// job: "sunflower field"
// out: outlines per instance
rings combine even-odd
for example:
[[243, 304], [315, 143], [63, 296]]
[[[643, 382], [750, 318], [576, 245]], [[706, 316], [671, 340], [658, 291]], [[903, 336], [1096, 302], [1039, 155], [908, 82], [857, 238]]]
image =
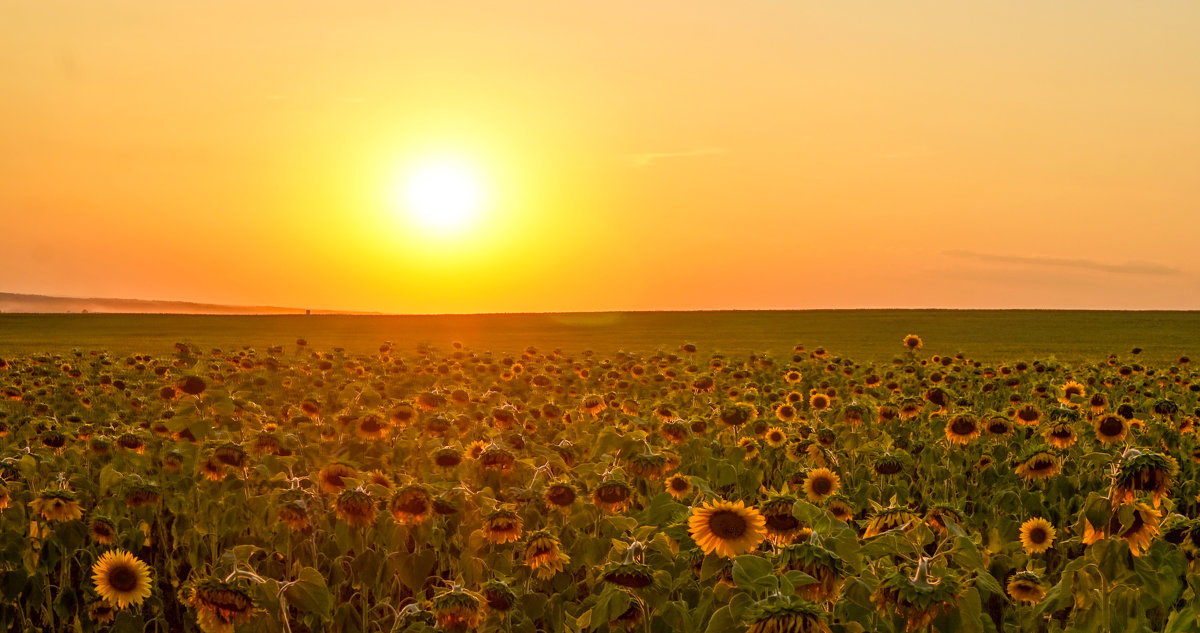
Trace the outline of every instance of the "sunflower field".
[[1186, 357], [1152, 366], [1118, 353], [1089, 365], [1030, 358], [995, 364], [926, 353], [920, 336], [898, 339], [892, 362], [862, 364], [797, 344], [791, 356], [723, 355], [689, 344], [653, 353], [571, 354], [533, 347], [508, 355], [458, 345], [401, 352], [386, 343], [369, 356], [297, 345], [227, 351], [178, 343], [170, 353], [117, 357], [100, 351], [0, 357], [0, 630], [233, 633], [507, 631], [727, 633], [1101, 631], [1200, 631], [1200, 446], [1196, 432], [1200, 375]]

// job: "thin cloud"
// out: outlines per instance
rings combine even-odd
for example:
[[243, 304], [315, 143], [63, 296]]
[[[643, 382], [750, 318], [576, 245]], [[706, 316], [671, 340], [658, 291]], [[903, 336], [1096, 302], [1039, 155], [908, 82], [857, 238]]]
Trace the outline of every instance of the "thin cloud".
[[1131, 261], [1120, 263], [1108, 263], [1085, 259], [1075, 259], [1034, 256], [1016, 256], [988, 254], [959, 250], [948, 250], [943, 253], [948, 256], [992, 263], [1021, 264], [1048, 267], [1067, 268], [1119, 274], [1161, 276], [1181, 275], [1181, 270], [1163, 265], [1149, 262]]
[[687, 151], [647, 153], [636, 154], [631, 157], [632, 164], [636, 167], [646, 167], [655, 161], [663, 159], [692, 157], [717, 154], [727, 151], [723, 148], [715, 147], [703, 147]]

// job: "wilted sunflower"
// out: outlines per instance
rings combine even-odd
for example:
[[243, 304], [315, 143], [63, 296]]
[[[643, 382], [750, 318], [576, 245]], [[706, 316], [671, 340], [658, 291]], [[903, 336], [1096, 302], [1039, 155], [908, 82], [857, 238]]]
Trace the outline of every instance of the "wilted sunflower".
[[88, 528], [89, 535], [95, 543], [102, 545], [110, 545], [114, 544], [117, 536], [115, 524], [111, 520], [106, 517], [96, 516], [89, 521]]
[[757, 417], [757, 411], [752, 405], [742, 402], [724, 406], [719, 413], [718, 418], [726, 427], [737, 427], [743, 425]]
[[1014, 413], [1014, 417], [1018, 423], [1027, 426], [1035, 426], [1040, 422], [1042, 415], [1041, 410], [1032, 404], [1026, 404], [1016, 409]]
[[335, 503], [335, 509], [337, 516], [353, 527], [365, 527], [370, 525], [375, 521], [376, 509], [374, 501], [366, 491], [361, 489], [347, 489], [340, 494]]
[[1077, 441], [1078, 437], [1072, 425], [1068, 422], [1062, 421], [1049, 426], [1042, 434], [1044, 439], [1052, 446], [1062, 449], [1067, 449], [1074, 445]]
[[539, 579], [546, 580], [563, 571], [564, 565], [570, 561], [569, 557], [561, 551], [561, 546], [557, 538], [548, 530], [540, 530], [530, 534], [528, 544], [525, 551], [525, 564], [532, 569]]
[[636, 475], [650, 479], [661, 479], [669, 469], [669, 460], [667, 455], [662, 453], [656, 453], [648, 449], [630, 456], [628, 463], [628, 469]]
[[115, 549], [104, 553], [92, 567], [92, 577], [96, 592], [108, 603], [118, 609], [139, 605], [151, 594], [151, 575], [149, 567], [142, 561], [125, 550]]
[[958, 598], [960, 586], [956, 580], [950, 577], [936, 579], [928, 576], [928, 559], [921, 558], [915, 577], [910, 578], [898, 570], [890, 575], [881, 583], [873, 596], [873, 600], [881, 611], [894, 614], [906, 620], [905, 632], [918, 631], [928, 626], [937, 615], [952, 611]]
[[785, 544], [804, 538], [811, 534], [811, 530], [804, 523], [794, 516], [793, 511], [796, 498], [789, 494], [774, 494], [763, 503], [761, 512], [764, 518], [767, 538], [777, 544]]
[[417, 525], [423, 523], [432, 515], [433, 497], [426, 489], [418, 485], [408, 485], [398, 490], [393, 496], [389, 502], [388, 508], [394, 519], [399, 525]]
[[[1139, 556], [1150, 547], [1152, 541], [1159, 532], [1159, 526], [1161, 519], [1161, 513], [1150, 505], [1143, 503], [1138, 503], [1132, 506], [1125, 505], [1120, 512], [1115, 513], [1110, 523], [1110, 531], [1127, 542], [1133, 556]], [[1127, 523], [1122, 523], [1120, 518], [1132, 508], [1132, 514]]]
[[278, 519], [294, 531], [305, 531], [309, 526], [309, 521], [307, 512], [302, 502], [298, 501], [293, 501], [281, 506], [277, 513]]
[[320, 470], [318, 474], [319, 485], [322, 491], [328, 494], [335, 494], [340, 492], [345, 488], [346, 484], [342, 478], [356, 478], [359, 472], [353, 467], [340, 462], [333, 462]]
[[492, 580], [482, 586], [481, 593], [490, 609], [501, 612], [505, 612], [512, 608], [517, 600], [517, 595], [507, 583], [499, 580]]
[[828, 499], [825, 509], [837, 519], [846, 522], [853, 520], [855, 510], [849, 499], [841, 495], [834, 495]]
[[690, 479], [687, 477], [677, 473], [668, 478], [665, 483], [665, 489], [675, 500], [681, 500], [694, 493], [695, 488]]
[[1056, 534], [1056, 530], [1045, 518], [1037, 517], [1025, 521], [1021, 526], [1019, 538], [1027, 554], [1040, 554], [1048, 551], [1053, 544]]
[[88, 606], [88, 615], [91, 620], [97, 624], [108, 624], [114, 621], [118, 610], [104, 600], [99, 600]]
[[765, 537], [765, 519], [755, 508], [746, 506], [741, 500], [735, 503], [717, 499], [694, 509], [688, 521], [689, 533], [705, 554], [715, 554], [728, 558], [754, 550]]
[[485, 539], [495, 544], [504, 544], [519, 540], [522, 534], [523, 522], [517, 513], [511, 510], [502, 508], [485, 515], [482, 528]]
[[841, 583], [848, 572], [848, 568], [844, 562], [837, 554], [809, 540], [805, 542], [786, 546], [779, 550], [776, 558], [782, 571], [792, 570], [800, 571], [814, 578], [816, 582], [795, 588], [796, 594], [813, 602], [831, 602], [837, 599]]
[[183, 603], [195, 610], [198, 627], [205, 633], [232, 633], [237, 625], [249, 622], [254, 610], [254, 602], [246, 589], [232, 582], [227, 583], [215, 578], [209, 578], [196, 583], [184, 592]]
[[650, 586], [654, 581], [653, 570], [648, 565], [630, 560], [627, 553], [627, 560], [622, 563], [608, 563], [601, 572], [601, 579], [608, 583], [632, 589], [640, 589]]
[[511, 452], [493, 442], [484, 449], [479, 456], [478, 461], [483, 468], [489, 470], [493, 470], [504, 473], [512, 471], [515, 461], [515, 457]]
[[70, 521], [82, 518], [83, 512], [75, 496], [71, 491], [63, 489], [48, 489], [41, 492], [36, 498], [29, 502], [30, 507], [43, 518], [49, 521]]
[[840, 484], [840, 477], [834, 472], [826, 468], [815, 468], [808, 472], [803, 485], [803, 489], [809, 501], [813, 503], [819, 503], [830, 496], [836, 493]]
[[944, 503], [938, 503], [930, 507], [926, 514], [925, 519], [927, 525], [936, 533], [940, 535], [946, 533], [947, 529], [947, 523], [953, 522], [955, 524], [961, 526], [964, 522], [964, 515], [958, 508]]
[[460, 585], [454, 585], [451, 589], [434, 597], [430, 604], [435, 616], [438, 628], [454, 633], [476, 629], [485, 617], [485, 602], [471, 593], [466, 591]]
[[1157, 508], [1170, 487], [1174, 477], [1178, 472], [1178, 465], [1172, 457], [1158, 453], [1133, 449], [1127, 449], [1123, 456], [1111, 487], [1110, 496], [1113, 503], [1118, 505], [1133, 503], [1137, 492], [1150, 492], [1153, 496], [1153, 507]]
[[869, 538], [894, 529], [909, 529], [920, 519], [906, 507], [900, 506], [889, 506], [887, 507], [879, 508], [868, 522], [863, 538]]
[[894, 475], [902, 471], [906, 465], [906, 461], [903, 457], [904, 453], [897, 453], [887, 452], [877, 458], [873, 464], [872, 468], [876, 474], [884, 476]]
[[1094, 426], [1095, 433], [1099, 441], [1104, 444], [1113, 444], [1123, 440], [1128, 432], [1130, 427], [1130, 422], [1120, 415], [1112, 414], [1107, 414], [1096, 419]]
[[1043, 447], [1036, 447], [1029, 450], [1018, 459], [1015, 471], [1017, 475], [1027, 480], [1048, 478], [1058, 474], [1061, 468], [1060, 459]]
[[925, 405], [923, 399], [910, 397], [902, 400], [897, 408], [899, 419], [904, 420], [913, 418], [920, 414]]
[[972, 440], [980, 436], [981, 432], [979, 424], [974, 416], [966, 413], [962, 413], [954, 415], [950, 418], [946, 425], [944, 433], [947, 440], [952, 444], [959, 444], [965, 446]]
[[1046, 595], [1046, 591], [1038, 574], [1030, 571], [1022, 571], [1014, 575], [1007, 584], [1006, 588], [1010, 597], [1019, 602], [1030, 604], [1035, 604], [1041, 601]]
[[614, 514], [622, 511], [631, 504], [633, 492], [629, 485], [619, 479], [609, 479], [597, 486], [592, 495], [593, 503], [603, 511]]
[[825, 620], [825, 613], [817, 606], [800, 597], [775, 595], [757, 602], [747, 611], [746, 619], [751, 623], [745, 633], [830, 633], [830, 629]]
[[564, 482], [554, 482], [547, 487], [543, 496], [548, 506], [564, 514], [568, 511], [570, 507], [575, 501], [578, 495], [575, 487], [568, 483]]

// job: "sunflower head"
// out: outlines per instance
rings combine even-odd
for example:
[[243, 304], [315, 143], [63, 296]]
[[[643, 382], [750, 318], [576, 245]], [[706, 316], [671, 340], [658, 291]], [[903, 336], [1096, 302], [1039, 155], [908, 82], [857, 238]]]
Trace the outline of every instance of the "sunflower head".
[[125, 550], [117, 549], [103, 553], [92, 567], [92, 577], [96, 592], [110, 605], [118, 609], [139, 605], [151, 594], [151, 573], [149, 567], [144, 562]]
[[1023, 453], [1016, 461], [1017, 465], [1015, 469], [1016, 474], [1026, 480], [1049, 478], [1057, 474], [1061, 468], [1061, 463], [1058, 457], [1051, 453], [1047, 446], [1036, 446]]
[[399, 488], [388, 503], [388, 509], [397, 523], [403, 525], [417, 525], [423, 523], [432, 515], [433, 503], [433, 496], [422, 486], [417, 483]]
[[837, 492], [841, 479], [835, 472], [826, 468], [815, 468], [808, 472], [803, 485], [803, 489], [809, 501], [813, 503], [819, 503]]
[[615, 513], [620, 512], [626, 508], [632, 503], [633, 489], [621, 479], [611, 477], [603, 482], [594, 489], [592, 496], [593, 502], [596, 506], [609, 513]]
[[782, 571], [792, 570], [800, 571], [813, 577], [817, 582], [795, 588], [796, 594], [806, 599], [814, 602], [831, 601], [836, 599], [841, 582], [849, 572], [849, 568], [841, 557], [811, 540], [801, 543], [789, 545], [779, 550], [776, 560]]
[[1053, 544], [1056, 534], [1056, 530], [1049, 521], [1039, 516], [1025, 521], [1020, 528], [1020, 541], [1027, 554], [1040, 554], [1049, 550]]
[[70, 521], [82, 518], [83, 512], [73, 492], [63, 489], [54, 488], [41, 491], [36, 498], [29, 502], [30, 507], [48, 521]]
[[515, 511], [505, 508], [500, 508], [489, 513], [484, 517], [482, 529], [485, 538], [492, 543], [499, 544], [514, 542], [520, 539], [523, 527], [523, 521]]
[[1179, 470], [1178, 464], [1172, 457], [1147, 450], [1129, 449], [1123, 455], [1112, 485], [1110, 496], [1116, 504], [1132, 503], [1137, 493], [1152, 493], [1154, 507], [1158, 507], [1166, 494]]
[[1097, 418], [1093, 427], [1098, 441], [1104, 444], [1113, 444], [1122, 441], [1127, 434], [1130, 428], [1130, 421], [1118, 414], [1107, 414]]
[[904, 337], [902, 343], [905, 348], [910, 351], [915, 351], [923, 347], [923, 342], [920, 336], [913, 334], [909, 334]]
[[689, 533], [705, 554], [715, 554], [727, 558], [753, 551], [766, 536], [765, 519], [754, 507], [747, 507], [741, 500], [735, 503], [717, 499], [694, 509], [688, 521]]
[[458, 632], [470, 630], [477, 628], [485, 615], [486, 606], [484, 600], [456, 585], [450, 589], [434, 597], [431, 601], [431, 605], [438, 627], [447, 631]]
[[371, 525], [375, 519], [376, 511], [375, 502], [367, 491], [360, 489], [346, 489], [338, 496], [334, 505], [337, 516], [344, 520], [350, 525], [356, 527], [365, 527]]
[[960, 413], [953, 416], [947, 421], [944, 433], [948, 442], [964, 446], [970, 443], [970, 441], [980, 436], [981, 432], [980, 425], [977, 419], [973, 415], [966, 413]]
[[1038, 574], [1031, 571], [1023, 571], [1014, 574], [1007, 584], [1006, 588], [1009, 595], [1015, 601], [1032, 605], [1041, 601], [1046, 596], [1046, 590]]
[[1071, 423], [1064, 421], [1059, 421], [1046, 428], [1042, 435], [1044, 440], [1052, 446], [1062, 449], [1067, 449], [1074, 445], [1077, 441], [1078, 437]]
[[921, 559], [915, 577], [909, 577], [899, 569], [883, 579], [872, 598], [880, 610], [893, 613], [906, 621], [906, 632], [916, 631], [926, 628], [939, 614], [951, 612], [957, 601], [961, 586], [953, 577], [948, 576], [933, 578], [928, 571], [928, 563], [926, 559]]
[[643, 563], [628, 561], [620, 563], [608, 563], [601, 572], [601, 579], [608, 583], [631, 589], [642, 589], [654, 583], [653, 568]]
[[254, 612], [254, 602], [247, 588], [239, 583], [222, 581], [216, 578], [207, 578], [193, 584], [185, 590], [183, 602], [195, 611], [199, 628], [206, 633], [231, 632], [237, 625], [249, 622]]
[[918, 520], [917, 516], [905, 506], [890, 505], [886, 507], [878, 508], [867, 524], [863, 537], [869, 538], [894, 529], [910, 529]]
[[507, 611], [513, 607], [517, 600], [517, 596], [514, 590], [506, 583], [500, 580], [493, 580], [484, 584], [481, 589], [481, 593], [485, 600], [489, 608], [498, 612], [503, 612]]
[[677, 473], [667, 478], [665, 485], [666, 490], [675, 500], [682, 500], [692, 494], [696, 489], [690, 478]]
[[797, 596], [788, 596], [776, 595], [757, 602], [749, 609], [745, 617], [749, 625], [746, 633], [829, 633], [830, 629], [826, 621], [824, 611], [815, 604]]

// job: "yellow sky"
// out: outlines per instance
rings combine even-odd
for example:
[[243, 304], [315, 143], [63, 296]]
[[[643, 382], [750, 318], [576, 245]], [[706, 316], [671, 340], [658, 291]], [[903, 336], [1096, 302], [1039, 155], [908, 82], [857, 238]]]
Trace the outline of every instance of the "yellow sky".
[[[435, 2], [359, 1], [149, 2], [8, 0], [0, 9], [0, 291], [416, 313], [664, 309], [894, 307], [1200, 308], [1200, 50], [1200, 3], [1190, 0], [816, 2], [788, 1]], [[422, 231], [406, 219], [394, 193], [406, 172], [440, 155], [469, 161], [486, 177], [491, 203], [482, 218], [451, 238]]]

